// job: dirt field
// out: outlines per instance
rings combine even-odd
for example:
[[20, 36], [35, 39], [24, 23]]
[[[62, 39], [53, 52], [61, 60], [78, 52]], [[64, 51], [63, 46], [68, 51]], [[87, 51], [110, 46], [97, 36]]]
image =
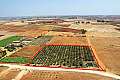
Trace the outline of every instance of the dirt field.
[[34, 71], [27, 74], [28, 75], [23, 76], [21, 80], [112, 80], [112, 78], [105, 77], [91, 74], [80, 73], [68, 72], [54, 72], [50, 71], [52, 72], [46, 71]]
[[84, 45], [88, 45], [87, 39], [84, 37], [56, 37], [52, 38], [52, 40], [48, 43], [51, 44], [75, 44]]
[[96, 52], [100, 60], [102, 61], [106, 68], [106, 70], [120, 75], [120, 61], [119, 63], [120, 57], [120, 38], [114, 37], [90, 37], [90, 40], [96, 50]]
[[39, 50], [40, 46], [29, 46], [22, 48], [22, 49], [10, 56], [11, 57], [23, 57], [30, 58], [31, 57]]
[[50, 29], [51, 31], [54, 26], [52, 25], [28, 25], [22, 26], [24, 25], [17, 26], [19, 25], [15, 26], [17, 25], [4, 25], [0, 26], [0, 31], [6, 31], [11, 33], [11, 32], [21, 36], [34, 37], [41, 36], [42, 33], [43, 35], [46, 34]]
[[20, 71], [19, 69], [13, 69], [9, 70], [7, 74], [1, 76], [0, 79], [1, 80], [11, 80], [15, 78], [15, 76], [17, 76]]
[[76, 33], [80, 33], [80, 30], [77, 29], [65, 28], [60, 27], [62, 28], [58, 28], [54, 29], [53, 27], [53, 31], [62, 32], [69, 32]]
[[19, 35], [22, 36], [31, 37], [29, 38], [33, 37], [32, 38], [40, 36], [45, 34], [49, 32], [48, 31], [38, 30], [26, 30], [28, 31], [16, 33]]
[[75, 33], [69, 32], [58, 32], [54, 31], [50, 31], [45, 35], [54, 36], [73, 36], [74, 34]]
[[2, 72], [4, 70], [8, 69], [8, 67], [6, 67], [0, 66], [0, 72]]

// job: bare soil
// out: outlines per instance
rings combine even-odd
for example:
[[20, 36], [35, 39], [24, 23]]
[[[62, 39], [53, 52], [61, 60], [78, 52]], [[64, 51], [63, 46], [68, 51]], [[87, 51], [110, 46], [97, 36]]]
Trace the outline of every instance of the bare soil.
[[47, 71], [34, 71], [27, 74], [28, 75], [23, 76], [21, 80], [112, 80], [112, 78], [108, 78], [108, 77], [101, 76], [90, 74], [81, 73], [69, 72], [59, 72], [49, 71], [51, 72]]
[[4, 70], [8, 69], [8, 67], [0, 66], [0, 72], [2, 72]]
[[102, 61], [106, 68], [106, 70], [120, 75], [120, 61], [119, 63], [120, 59], [120, 37], [90, 37], [90, 40], [96, 51], [96, 53], [101, 61]]
[[11, 69], [8, 73], [8, 74], [4, 75], [3, 74], [0, 78], [0, 80], [11, 80], [15, 78], [18, 74], [20, 71], [21, 70], [16, 69]]
[[27, 46], [23, 48], [10, 56], [11, 57], [23, 57], [30, 58], [31, 57], [39, 50], [40, 46]]
[[88, 43], [86, 37], [53, 37], [51, 41], [50, 40], [49, 44], [72, 44], [75, 45], [73, 44], [84, 45], [88, 45]]

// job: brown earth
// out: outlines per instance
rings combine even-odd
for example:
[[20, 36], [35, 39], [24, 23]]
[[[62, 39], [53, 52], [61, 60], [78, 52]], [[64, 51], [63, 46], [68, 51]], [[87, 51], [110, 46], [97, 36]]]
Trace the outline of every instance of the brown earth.
[[1, 37], [5, 35], [0, 35], [0, 37]]
[[31, 25], [21, 26], [7, 25], [3, 25], [1, 26], [0, 27], [0, 31], [5, 31], [12, 32], [21, 36], [34, 37], [41, 36], [41, 33], [43, 35], [47, 33], [48, 33], [49, 30], [52, 30], [53, 26], [54, 25]]
[[8, 69], [8, 67], [0, 66], [0, 72], [2, 72], [4, 70]]
[[28, 73], [28, 74], [23, 76], [21, 80], [112, 80], [112, 78], [110, 78], [102, 76], [91, 74], [80, 73], [70, 72], [61, 72], [49, 71], [51, 72], [47, 71], [35, 71]]
[[23, 57], [30, 58], [39, 50], [40, 46], [27, 46], [23, 48], [10, 56], [11, 57]]
[[120, 61], [119, 63], [120, 59], [120, 37], [90, 37], [90, 40], [92, 44], [96, 51], [96, 53], [101, 61], [102, 61], [105, 66], [107, 71], [114, 72], [112, 73], [119, 74], [120, 76]]
[[0, 79], [1, 80], [12, 80], [13, 79], [19, 74], [20, 70], [18, 69], [13, 69], [9, 70], [10, 71], [6, 74], [1, 76]]
[[50, 40], [49, 44], [72, 44], [75, 45], [73, 44], [84, 45], [88, 45], [88, 43], [86, 37], [53, 37], [51, 41]]
[[76, 33], [80, 33], [80, 30], [68, 28], [64, 28], [60, 27], [62, 28], [58, 28], [52, 31], [63, 32], [71, 32]]

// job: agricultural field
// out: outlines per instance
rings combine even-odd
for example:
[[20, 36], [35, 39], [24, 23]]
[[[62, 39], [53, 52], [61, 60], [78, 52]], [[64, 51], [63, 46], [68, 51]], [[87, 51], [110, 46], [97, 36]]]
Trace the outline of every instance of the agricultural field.
[[48, 43], [52, 38], [52, 36], [42, 36], [38, 38], [33, 40], [29, 45], [42, 45]]
[[90, 41], [92, 45], [96, 50], [96, 55], [97, 53], [98, 57], [102, 62], [105, 66], [106, 67], [106, 71], [107, 71], [120, 75], [120, 62], [119, 64], [120, 56], [120, 37], [89, 37]]
[[114, 80], [111, 78], [102, 76], [91, 74], [82, 73], [70, 72], [63, 72], [59, 71], [61, 72], [53, 71], [32, 71], [22, 77], [21, 80]]
[[39, 51], [37, 55], [33, 58], [33, 63], [35, 64], [39, 64], [41, 66], [62, 66], [72, 68], [70, 67], [77, 68], [87, 68], [94, 67], [98, 67], [98, 66], [95, 61], [94, 58], [93, 53], [90, 47], [88, 46], [67, 46], [63, 45], [65, 46], [61, 45], [48, 45], [46, 46]]
[[29, 63], [31, 61], [29, 59], [22, 57], [6, 57], [2, 59], [0, 59], [0, 62], [5, 63]]
[[23, 48], [16, 52], [10, 56], [8, 57], [21, 57], [30, 58], [39, 50], [40, 46], [27, 46]]
[[69, 32], [76, 33], [80, 33], [81, 31], [76, 29], [66, 28], [59, 27], [55, 27], [55, 29], [54, 27], [52, 31], [61, 32]]
[[75, 44], [84, 45], [88, 45], [88, 42], [86, 37], [62, 37], [58, 36], [60, 37], [53, 37], [49, 43], [50, 44]]
[[4, 47], [13, 42], [14, 41], [20, 40], [22, 37], [20, 36], [11, 36], [13, 37], [9, 37], [5, 39], [1, 40], [0, 41], [0, 47]]
[[74, 33], [70, 32], [60, 32], [54, 31], [50, 31], [45, 35], [54, 36], [58, 36], [56, 37], [61, 36], [74, 36]]

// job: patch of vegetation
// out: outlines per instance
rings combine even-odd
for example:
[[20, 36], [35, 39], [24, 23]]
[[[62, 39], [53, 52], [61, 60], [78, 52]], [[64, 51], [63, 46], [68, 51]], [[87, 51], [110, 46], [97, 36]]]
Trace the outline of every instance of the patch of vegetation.
[[0, 47], [4, 47], [13, 42], [14, 41], [20, 40], [22, 37], [20, 36], [11, 36], [13, 37], [9, 37], [0, 41]]
[[[53, 65], [57, 66], [61, 66], [72, 67], [79, 68], [83, 67], [82, 68], [86, 67], [86, 65], [84, 64], [88, 63], [87, 65], [87, 67], [98, 67], [93, 64], [94, 62], [93, 56], [92, 55], [92, 51], [90, 47], [88, 46], [47, 46], [45, 47], [39, 52], [38, 53], [34, 58], [32, 62], [34, 64], [38, 64], [44, 66], [49, 66]], [[89, 64], [90, 63], [92, 64]]]
[[0, 62], [4, 62], [9, 63], [7, 62], [12, 63], [28, 63], [29, 61], [29, 59], [22, 57], [7, 57], [2, 59], [1, 58]]
[[79, 31], [83, 34], [85, 34], [87, 31], [88, 30], [82, 29]]
[[3, 51], [1, 52], [0, 53], [0, 58], [4, 57], [7, 53], [5, 52], [7, 51]]

